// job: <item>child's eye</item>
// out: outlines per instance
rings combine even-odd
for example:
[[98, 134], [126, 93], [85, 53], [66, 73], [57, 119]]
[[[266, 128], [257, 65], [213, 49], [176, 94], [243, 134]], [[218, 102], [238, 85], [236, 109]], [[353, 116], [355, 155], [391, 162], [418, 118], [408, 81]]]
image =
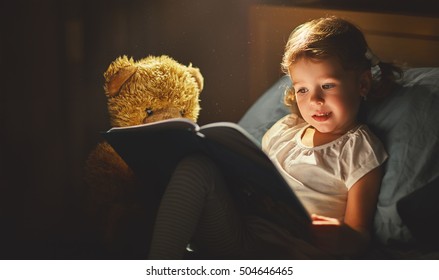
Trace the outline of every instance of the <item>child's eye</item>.
[[309, 91], [308, 90], [307, 88], [299, 88], [296, 92], [296, 94], [304, 95], [305, 94]]
[[324, 84], [323, 86], [322, 84], [322, 89], [327, 90], [332, 88], [336, 86], [333, 84]]

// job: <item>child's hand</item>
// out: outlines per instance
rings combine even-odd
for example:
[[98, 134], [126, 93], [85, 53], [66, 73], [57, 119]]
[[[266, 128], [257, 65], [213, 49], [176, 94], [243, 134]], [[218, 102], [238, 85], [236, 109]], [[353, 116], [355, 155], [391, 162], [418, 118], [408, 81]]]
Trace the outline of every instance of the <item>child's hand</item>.
[[341, 225], [341, 222], [337, 219], [328, 217], [315, 214], [312, 214], [311, 216], [313, 225]]
[[311, 215], [312, 220], [311, 233], [311, 242], [317, 247], [329, 253], [336, 253], [338, 247], [340, 242], [340, 230], [341, 225], [340, 221], [334, 218], [331, 218], [314, 214]]
[[338, 255], [343, 255], [349, 252], [349, 248], [350, 240], [358, 235], [358, 233], [348, 226], [344, 224], [337, 219], [318, 215], [312, 214], [311, 241], [314, 245], [320, 249], [325, 251], [331, 254]]

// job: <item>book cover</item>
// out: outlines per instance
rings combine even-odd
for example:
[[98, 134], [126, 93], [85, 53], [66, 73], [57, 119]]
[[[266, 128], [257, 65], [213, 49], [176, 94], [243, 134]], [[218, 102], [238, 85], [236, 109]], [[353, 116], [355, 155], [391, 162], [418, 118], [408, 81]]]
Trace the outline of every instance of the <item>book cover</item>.
[[159, 195], [163, 192], [172, 173], [179, 161], [185, 156], [195, 153], [202, 153], [212, 158], [221, 170], [229, 186], [232, 196], [236, 199], [241, 210], [248, 214], [261, 216], [282, 225], [297, 235], [304, 236], [304, 230], [311, 220], [306, 210], [268, 157], [261, 149], [258, 142], [239, 125], [229, 122], [220, 122], [199, 126], [190, 120], [182, 118], [177, 118], [137, 126], [113, 128], [102, 134], [104, 138], [126, 162], [133, 170], [139, 179], [155, 186], [155, 190]]

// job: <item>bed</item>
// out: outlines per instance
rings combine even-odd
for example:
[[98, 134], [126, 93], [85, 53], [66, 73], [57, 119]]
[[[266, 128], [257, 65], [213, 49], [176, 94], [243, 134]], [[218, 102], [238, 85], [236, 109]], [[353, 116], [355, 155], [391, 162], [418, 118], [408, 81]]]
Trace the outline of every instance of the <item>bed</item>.
[[386, 164], [374, 222], [374, 242], [369, 254], [364, 258], [417, 259], [439, 259], [439, 230], [437, 220], [439, 212], [439, 76], [439, 19], [426, 17], [375, 13], [257, 5], [251, 7], [249, 17], [250, 39], [250, 51], [249, 80], [250, 96], [254, 103], [238, 123], [259, 141], [267, 129], [277, 120], [289, 113], [289, 109], [283, 105], [283, 94], [285, 89], [292, 81], [280, 72], [280, 63], [285, 43], [292, 29], [296, 26], [310, 19], [328, 15], [336, 15], [350, 20], [362, 29], [371, 48], [383, 61], [394, 61], [404, 66], [404, 75], [400, 83], [400, 87], [393, 92], [390, 98], [370, 108], [365, 120], [371, 128], [383, 141], [389, 154], [389, 158]]

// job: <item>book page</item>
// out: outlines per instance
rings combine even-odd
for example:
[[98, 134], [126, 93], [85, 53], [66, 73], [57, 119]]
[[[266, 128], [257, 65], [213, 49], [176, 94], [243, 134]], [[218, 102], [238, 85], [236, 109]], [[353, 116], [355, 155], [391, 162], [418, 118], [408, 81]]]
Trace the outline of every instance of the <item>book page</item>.
[[136, 131], [149, 130], [153, 131], [170, 130], [174, 129], [185, 130], [190, 130], [197, 131], [201, 128], [191, 120], [184, 118], [173, 118], [169, 119], [150, 123], [124, 127], [115, 127], [111, 128], [108, 132], [126, 131]]

